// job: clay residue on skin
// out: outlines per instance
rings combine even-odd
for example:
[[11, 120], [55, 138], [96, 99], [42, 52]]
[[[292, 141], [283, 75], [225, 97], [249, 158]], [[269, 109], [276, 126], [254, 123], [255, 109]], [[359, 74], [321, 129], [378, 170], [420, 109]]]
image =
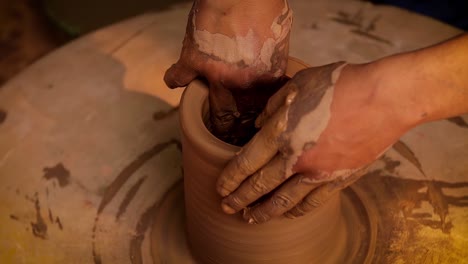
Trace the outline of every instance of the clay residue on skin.
[[[240, 146], [245, 144], [257, 131], [254, 126], [254, 121], [257, 115], [261, 112], [269, 97], [279, 88], [283, 81], [286, 66], [289, 43], [289, 33], [292, 23], [292, 12], [285, 0], [277, 3], [275, 1], [274, 14], [266, 16], [266, 24], [258, 25], [240, 25], [241, 33], [236, 28], [221, 32], [216, 25], [208, 27], [204, 26], [201, 18], [197, 17], [199, 1], [195, 1], [190, 17], [188, 26], [191, 30], [188, 35], [193, 42], [196, 50], [211, 61], [218, 62], [225, 65], [230, 70], [240, 70], [239, 76], [230, 76], [223, 69], [210, 73], [205, 73], [209, 86], [210, 120], [211, 132], [220, 139], [228, 143]], [[244, 12], [241, 10], [223, 12], [226, 17], [229, 13]], [[247, 15], [255, 16], [255, 12], [251, 12]]]
[[[262, 72], [267, 72], [273, 70], [272, 58], [278, 47], [288, 36], [292, 23], [292, 14], [286, 1], [281, 15], [280, 15], [273, 20], [271, 27], [273, 37], [265, 40], [261, 48], [255, 47], [257, 43], [255, 33], [252, 29], [248, 29], [246, 36], [239, 36], [231, 37], [218, 33], [212, 33], [207, 30], [197, 29], [196, 24], [196, 12], [193, 13], [192, 20], [192, 25], [194, 29], [193, 38], [198, 46], [199, 51], [217, 59], [222, 60], [228, 63], [249, 66], [254, 66]], [[214, 42], [218, 45], [213, 45]]]
[[[214, 56], [229, 63], [234, 64], [240, 63], [242, 62], [248, 65], [252, 65], [257, 56], [256, 55], [256, 51], [254, 45], [253, 46], [255, 37], [252, 29], [251, 28], [245, 36], [238, 36], [231, 38], [225, 35], [218, 33], [211, 33], [206, 30], [198, 30], [197, 28], [194, 32], [194, 38], [200, 51], [206, 54]], [[213, 45], [213, 43], [220, 43], [220, 45]], [[231, 52], [236, 51], [238, 52]]]
[[284, 2], [284, 6], [282, 10], [281, 15], [277, 17], [271, 26], [271, 29], [276, 39], [284, 39], [287, 35], [289, 32], [289, 30], [285, 30], [285, 26], [289, 29], [292, 23], [292, 13], [289, 6], [287, 1], [285, 0]]
[[348, 178], [355, 173], [361, 170], [362, 168], [363, 167], [358, 167], [360, 168], [348, 169], [336, 170], [329, 174], [326, 174], [324, 178], [317, 180], [314, 182], [327, 181], [331, 180], [342, 179], [343, 180]]
[[[326, 66], [319, 70], [315, 69], [316, 72], [312, 78], [308, 78], [306, 83], [300, 83], [294, 84], [293, 90], [298, 90], [304, 87], [314, 87], [314, 89], [309, 89], [296, 98], [294, 98], [294, 102], [289, 107], [287, 115], [287, 127], [285, 131], [281, 136], [282, 145], [288, 147], [282, 152], [287, 155], [286, 164], [286, 175], [291, 175], [293, 166], [295, 165], [298, 159], [303, 153], [306, 144], [316, 143], [321, 135], [328, 125], [331, 114], [331, 106], [333, 98], [335, 84], [338, 79], [342, 69], [347, 64], [341, 63], [337, 63]], [[331, 175], [322, 175], [320, 178], [327, 178], [328, 181], [332, 175], [334, 178], [347, 175], [353, 171], [348, 170], [340, 170]]]
[[262, 61], [266, 66], [266, 70], [271, 70], [272, 66], [271, 59], [275, 50], [276, 45], [278, 44], [274, 39], [270, 38], [266, 40], [260, 52], [260, 61]]

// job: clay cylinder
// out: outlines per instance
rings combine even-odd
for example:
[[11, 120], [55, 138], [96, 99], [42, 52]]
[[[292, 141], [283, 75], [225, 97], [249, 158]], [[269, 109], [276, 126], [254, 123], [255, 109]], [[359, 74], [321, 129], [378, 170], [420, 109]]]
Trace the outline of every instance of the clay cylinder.
[[[208, 119], [208, 89], [201, 81], [194, 81], [186, 89], [181, 100], [180, 118], [182, 133], [184, 180], [184, 189], [186, 213], [186, 226], [187, 238], [192, 254], [198, 263], [236, 264], [261, 263], [273, 264], [278, 263], [342, 263], [341, 253], [346, 244], [346, 232], [340, 212], [340, 200], [338, 196], [331, 199], [326, 205], [303, 217], [294, 220], [280, 217], [260, 225], [249, 225], [242, 218], [240, 214], [228, 215], [222, 212], [220, 204], [222, 199], [215, 191], [216, 180], [223, 168], [239, 148], [221, 141], [212, 135], [205, 126], [203, 121]], [[290, 59], [287, 71], [287, 75], [291, 76], [306, 66], [298, 61]]]

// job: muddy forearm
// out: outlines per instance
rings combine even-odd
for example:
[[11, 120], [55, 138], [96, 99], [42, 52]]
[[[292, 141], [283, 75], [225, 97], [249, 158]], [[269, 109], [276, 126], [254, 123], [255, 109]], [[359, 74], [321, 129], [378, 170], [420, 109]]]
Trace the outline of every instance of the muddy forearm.
[[201, 64], [198, 70], [208, 82], [210, 87], [210, 96], [212, 132], [221, 139], [236, 144], [246, 141], [255, 130], [253, 124], [256, 115], [260, 113], [268, 98], [281, 83], [287, 62], [289, 45], [289, 36], [292, 20], [292, 13], [286, 0], [199, 0], [194, 2], [189, 22], [190, 40], [201, 55]]
[[382, 98], [387, 98], [388, 104], [394, 106], [395, 112], [415, 125], [426, 122], [468, 113], [468, 33], [440, 44], [413, 52], [388, 57], [367, 65], [376, 66], [378, 85], [378, 92]]
[[277, 4], [284, 4], [285, 0], [196, 0], [194, 1], [201, 4], [205, 4], [211, 8], [218, 11], [221, 14], [231, 9], [240, 8], [238, 9], [243, 9], [244, 13], [250, 11], [245, 9], [246, 8], [252, 9], [253, 8], [262, 8], [258, 9], [251, 10], [257, 13], [263, 13], [269, 10], [269, 8]]
[[285, 9], [289, 9], [287, 0], [196, 0], [195, 5], [210, 15], [200, 15], [196, 16], [196, 22], [197, 28], [206, 30], [212, 33], [222, 32], [222, 34], [232, 38], [238, 36], [246, 36], [251, 29], [257, 36], [257, 38], [262, 36], [266, 39], [272, 36], [271, 30], [274, 30], [271, 26], [277, 17], [283, 13]]

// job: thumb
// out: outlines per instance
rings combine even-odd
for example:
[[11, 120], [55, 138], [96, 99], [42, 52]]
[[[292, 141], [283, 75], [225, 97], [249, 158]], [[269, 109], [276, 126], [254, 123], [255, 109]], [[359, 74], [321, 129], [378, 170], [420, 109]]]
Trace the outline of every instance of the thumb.
[[198, 76], [197, 72], [191, 68], [184, 66], [179, 63], [176, 63], [171, 66], [166, 72], [164, 76], [164, 80], [166, 84], [169, 88], [174, 88], [187, 86], [188, 84]]

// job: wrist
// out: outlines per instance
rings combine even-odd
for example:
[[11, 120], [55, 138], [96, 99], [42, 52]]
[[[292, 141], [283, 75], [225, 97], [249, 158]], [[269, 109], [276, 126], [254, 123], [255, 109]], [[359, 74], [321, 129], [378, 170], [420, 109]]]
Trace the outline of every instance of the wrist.
[[197, 0], [194, 5], [194, 13], [196, 18], [194, 22], [197, 28], [205, 29], [211, 32], [216, 32], [230, 27], [233, 35], [244, 35], [248, 32], [242, 32], [251, 28], [255, 31], [255, 29], [262, 30], [270, 29], [274, 21], [279, 17], [283, 16], [287, 12], [291, 12], [287, 0], [225, 0], [221, 1], [217, 0]]
[[411, 128], [430, 120], [432, 110], [429, 105], [420, 100], [422, 95], [414, 90], [415, 86], [412, 82], [414, 77], [414, 67], [411, 67], [411, 58], [403, 57], [405, 55], [394, 55], [365, 65], [370, 68], [371, 78], [375, 86], [375, 91], [378, 102], [386, 107], [390, 116], [399, 120], [403, 125]]
[[344, 67], [337, 82], [336, 91], [337, 94], [334, 100], [337, 100], [337, 105], [341, 105], [344, 107], [340, 111], [344, 112], [349, 111], [357, 111], [361, 113], [360, 116], [371, 116], [372, 121], [376, 126], [388, 128], [403, 133], [418, 124], [418, 120], [412, 115], [408, 114], [408, 108], [414, 106], [399, 99], [404, 96], [399, 95], [398, 87], [387, 82], [385, 78], [389, 78], [393, 75], [386, 69], [387, 65], [381, 65], [380, 61], [364, 64], [349, 64]]
[[391, 56], [372, 63], [377, 73], [379, 90], [390, 103], [408, 123], [414, 126], [422, 123], [455, 116], [468, 112], [468, 69], [465, 64], [468, 59], [468, 35], [461, 35], [445, 42], [426, 48], [406, 53]]

